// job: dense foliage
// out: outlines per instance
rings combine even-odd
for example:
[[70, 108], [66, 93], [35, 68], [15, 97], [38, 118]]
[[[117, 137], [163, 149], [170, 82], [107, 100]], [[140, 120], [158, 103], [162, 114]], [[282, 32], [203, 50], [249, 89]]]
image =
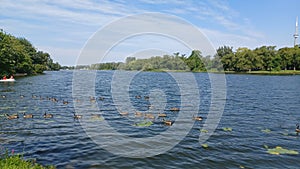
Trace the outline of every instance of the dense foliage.
[[0, 152], [0, 168], [3, 169], [55, 169], [55, 167], [53, 166], [43, 166], [35, 162], [35, 160], [26, 160], [20, 155], [15, 155], [13, 149], [11, 155], [6, 149], [5, 153]]
[[214, 57], [209, 56], [203, 57], [201, 51], [197, 50], [193, 50], [190, 56], [181, 55], [177, 52], [172, 55], [157, 56], [146, 59], [137, 59], [134, 57], [128, 57], [125, 63], [105, 63], [95, 64], [91, 65], [90, 69], [107, 70], [114, 70], [118, 69], [131, 70], [154, 71], [166, 70], [170, 70], [189, 71], [198, 72], [210, 70], [220, 71], [224, 70], [225, 71], [244, 72], [249, 71], [269, 71], [292, 70], [300, 70], [300, 49], [298, 46], [291, 48], [286, 47], [278, 50], [275, 49], [275, 46], [264, 46], [257, 48], [253, 50], [246, 48], [238, 48], [235, 52], [232, 47], [224, 46], [217, 49], [217, 53]]
[[15, 156], [10, 156], [4, 159], [1, 159], [0, 157], [0, 168], [7, 169], [55, 169], [55, 167], [53, 166], [43, 166], [39, 164], [35, 163], [31, 161], [27, 161], [22, 158], [22, 157], [18, 155], [13, 155]]
[[222, 61], [223, 67], [225, 71], [233, 71], [237, 72], [246, 71], [256, 71], [260, 70], [265, 71], [271, 71], [276, 70], [274, 71], [287, 70], [300, 70], [300, 48], [297, 46], [291, 48], [285, 47], [278, 50], [277, 51], [275, 46], [264, 46], [251, 50], [247, 48], [239, 48], [234, 52], [232, 47], [224, 46], [217, 49], [217, 57]]
[[187, 71], [191, 70], [194, 71], [204, 71], [206, 70], [204, 65], [201, 59], [202, 58], [201, 53], [200, 51], [194, 50], [189, 58], [185, 58], [185, 55], [179, 55], [179, 53], [178, 52], [173, 55], [155, 56], [148, 59], [137, 59], [134, 57], [130, 57], [126, 58], [126, 62], [124, 63], [118, 62], [120, 63], [105, 63], [95, 64], [91, 65], [90, 69], [107, 70], [115, 70], [119, 69], [128, 70], [154, 71], [170, 70]]
[[27, 39], [23, 38], [17, 38], [9, 34], [7, 34], [2, 30], [0, 30], [0, 76], [7, 75], [13, 75], [17, 73], [21, 73], [34, 74], [41, 73], [46, 70], [59, 70], [61, 66], [57, 63], [54, 63], [49, 54], [41, 51], [37, 51], [37, 50]]

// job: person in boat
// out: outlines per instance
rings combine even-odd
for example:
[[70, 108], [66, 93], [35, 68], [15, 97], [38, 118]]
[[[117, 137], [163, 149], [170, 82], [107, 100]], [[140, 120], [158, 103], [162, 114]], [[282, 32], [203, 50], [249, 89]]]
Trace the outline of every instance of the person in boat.
[[10, 79], [14, 79], [13, 74], [12, 76], [11, 74]]
[[6, 75], [4, 75], [3, 80], [4, 80], [8, 79], [6, 77]]

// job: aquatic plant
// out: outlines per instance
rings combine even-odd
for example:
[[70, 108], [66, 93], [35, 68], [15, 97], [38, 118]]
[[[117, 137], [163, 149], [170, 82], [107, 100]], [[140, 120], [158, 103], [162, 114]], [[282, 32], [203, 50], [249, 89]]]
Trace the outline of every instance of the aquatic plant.
[[267, 152], [270, 154], [278, 155], [283, 154], [296, 155], [300, 153], [296, 152], [298, 151], [285, 149], [279, 146], [275, 146], [277, 147], [271, 149], [267, 148]]
[[99, 115], [99, 116], [94, 115], [94, 116], [91, 117], [91, 120], [94, 121], [103, 121], [105, 119], [103, 117]]
[[134, 126], [141, 127], [148, 127], [152, 125], [154, 123], [151, 121], [145, 121], [138, 123], [134, 124]]
[[203, 133], [208, 133], [208, 130], [204, 129], [200, 129], [200, 132]]
[[232, 131], [232, 128], [228, 127], [224, 127], [223, 130], [223, 131], [230, 132]]
[[272, 132], [271, 131], [270, 129], [262, 129], [261, 132], [268, 133]]
[[201, 144], [202, 148], [206, 148], [205, 149], [209, 148], [208, 144]]

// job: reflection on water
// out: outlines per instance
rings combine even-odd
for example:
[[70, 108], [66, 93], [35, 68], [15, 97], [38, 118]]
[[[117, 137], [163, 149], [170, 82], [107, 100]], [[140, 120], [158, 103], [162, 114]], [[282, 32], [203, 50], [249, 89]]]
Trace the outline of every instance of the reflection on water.
[[[82, 121], [89, 125], [90, 129], [97, 133], [105, 121], [118, 132], [132, 138], [153, 138], [171, 127], [164, 124], [163, 120], [177, 121], [179, 112], [172, 112], [171, 108], [180, 106], [182, 98], [178, 84], [168, 73], [145, 72], [137, 74], [132, 80], [128, 88], [128, 96], [132, 107], [144, 115], [139, 115], [131, 111], [123, 115], [119, 109], [127, 100], [119, 96], [117, 104], [112, 96], [112, 87], [111, 83], [114, 71], [101, 71], [97, 72], [95, 88], [95, 96], [91, 95], [89, 89], [82, 88], [82, 92], [86, 91], [85, 95], [72, 97], [72, 72], [67, 71], [48, 72], [44, 75], [21, 78], [14, 83], [0, 83], [0, 148], [5, 147], [9, 149], [13, 149], [18, 153], [24, 153], [24, 158], [36, 158], [41, 164], [53, 164], [59, 168], [160, 168], [237, 168], [241, 167], [250, 168], [298, 168], [299, 155], [269, 155], [263, 145], [271, 147], [280, 146], [289, 149], [300, 151], [299, 141], [300, 137], [295, 134], [295, 124], [300, 121], [299, 111], [300, 107], [300, 76], [263, 76], [241, 75], [226, 75], [227, 87], [227, 98], [224, 112], [218, 127], [211, 137], [205, 142], [209, 148], [202, 148], [198, 141], [200, 133], [207, 116], [211, 100], [210, 82], [206, 73], [194, 73], [200, 92], [200, 102], [199, 113], [192, 110], [192, 106], [188, 109], [191, 114], [203, 116], [203, 121], [193, 121], [189, 115], [186, 119], [194, 125], [185, 138], [176, 146], [164, 153], [153, 157], [143, 158], [130, 158], [117, 156], [103, 148], [88, 136], [82, 126]], [[84, 111], [75, 112], [79, 115], [83, 115], [82, 119], [74, 119], [74, 105], [84, 108]], [[146, 121], [154, 122], [148, 127], [138, 127], [134, 125]], [[7, 120], [5, 114], [18, 114], [20, 119]], [[23, 113], [34, 115], [33, 119], [23, 119]], [[43, 118], [45, 112], [53, 114], [53, 118]], [[157, 146], [169, 143], [157, 140]], [[159, 112], [168, 115], [164, 118], [158, 117]], [[222, 128], [232, 128], [232, 131], [226, 131]], [[179, 76], [185, 77], [185, 73], [178, 73]], [[84, 74], [90, 72], [84, 71], [82, 77], [84, 81]], [[106, 134], [113, 138], [111, 133]], [[154, 118], [148, 114], [152, 114]]]

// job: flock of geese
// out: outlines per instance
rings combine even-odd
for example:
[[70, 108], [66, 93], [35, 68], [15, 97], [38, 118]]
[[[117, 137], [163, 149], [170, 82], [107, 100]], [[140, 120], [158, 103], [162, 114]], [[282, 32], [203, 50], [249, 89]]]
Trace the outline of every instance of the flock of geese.
[[[19, 117], [19, 115], [18, 114], [8, 115], [10, 114], [5, 114], [7, 118], [7, 119], [11, 120], [14, 119], [18, 119]], [[23, 118], [27, 119], [32, 118], [33, 118], [33, 114], [29, 114], [23, 113]], [[48, 114], [45, 112], [43, 116], [45, 118], [53, 118], [53, 114]]]
[[[58, 103], [60, 101], [57, 98], [53, 97], [45, 97], [45, 98], [41, 96], [33, 95], [32, 94], [32, 99], [47, 100]], [[20, 117], [18, 113], [10, 115], [6, 113], [4, 114], [6, 118], [6, 119], [10, 120], [17, 119]], [[34, 118], [34, 116], [33, 114], [29, 114], [23, 113], [23, 118], [25, 119], [29, 119]], [[55, 116], [46, 112], [43, 114], [43, 118], [47, 119], [52, 118]], [[72, 117], [75, 119], [80, 119], [84, 116], [81, 115], [78, 115], [73, 112], [74, 116]], [[62, 104], [66, 105], [70, 103], [69, 102], [64, 100], [62, 100]], [[1, 95], [2, 100], [3, 99], [5, 99], [8, 97], [5, 95]], [[23, 99], [26, 97], [24, 95], [20, 95], [20, 98]], [[93, 100], [92, 98], [91, 101]]]
[[[155, 116], [153, 114], [149, 113], [135, 112], [135, 117], [143, 117], [146, 119], [154, 120], [155, 118]], [[171, 126], [173, 123], [174, 122], [170, 120], [166, 120], [167, 116], [167, 114], [163, 113], [158, 113], [157, 116], [158, 118], [162, 118], [163, 123], [168, 126]], [[41, 97], [43, 96], [31, 95], [32, 99], [48, 100], [54, 102], [59, 102], [59, 100], [57, 98], [53, 97]], [[19, 118], [19, 114], [12, 114], [14, 115], [5, 114], [5, 115], [8, 120], [17, 119]], [[98, 97], [100, 98], [92, 97], [92, 96], [89, 98], [90, 102], [96, 102], [98, 98], [98, 100], [104, 100], [104, 97]], [[23, 118], [25, 119], [29, 119], [34, 118], [34, 115], [33, 114], [29, 114], [23, 113]], [[53, 114], [49, 114], [45, 112], [43, 115], [43, 118], [47, 119], [49, 118], [53, 118], [54, 116]], [[83, 118], [83, 115], [79, 115], [74, 112], [73, 113], [73, 118], [77, 120]], [[179, 112], [180, 110], [181, 109], [177, 107], [173, 107], [169, 109], [172, 112]], [[143, 97], [139, 95], [138, 95], [134, 97], [137, 99], [145, 98], [143, 99], [148, 100], [149, 100], [149, 96], [145, 96]], [[202, 121], [202, 117], [200, 116], [193, 116], [193, 120], [198, 121]], [[122, 116], [128, 116], [129, 114], [129, 112], [120, 112], [118, 113]], [[101, 118], [100, 115], [96, 114], [92, 115], [92, 118]], [[62, 104], [66, 105], [70, 103], [69, 102], [64, 100], [62, 100]], [[26, 97], [24, 95], [20, 95], [21, 100], [22, 99]], [[6, 95], [4, 95], [0, 96], [4, 99], [6, 98]], [[81, 101], [77, 99], [76, 102], [80, 102]]]
[[[149, 113], [135, 112], [135, 117], [144, 117], [146, 119], [154, 120], [155, 118], [155, 116], [153, 114]], [[158, 113], [157, 116], [158, 118], [162, 118], [162, 122], [163, 121], [165, 125], [170, 126], [174, 123], [174, 122], [170, 120], [166, 120], [167, 116], [167, 114], [163, 113]], [[200, 116], [193, 116], [193, 120], [197, 121], [201, 121], [204, 119]], [[169, 110], [172, 112], [179, 112], [180, 110], [180, 109], [176, 107], [173, 107]], [[124, 116], [128, 116], [130, 114], [127, 112], [120, 112], [120, 115]]]

